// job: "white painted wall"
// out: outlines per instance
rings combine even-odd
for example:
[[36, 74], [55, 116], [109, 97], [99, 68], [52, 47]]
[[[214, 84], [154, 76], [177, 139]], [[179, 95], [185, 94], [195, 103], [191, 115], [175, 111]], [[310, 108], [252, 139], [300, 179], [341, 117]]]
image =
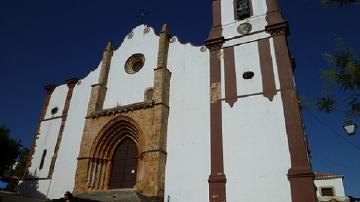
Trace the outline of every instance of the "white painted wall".
[[[53, 118], [51, 117], [61, 116], [63, 111], [67, 94], [68, 90], [68, 89], [67, 85], [61, 85], [56, 87], [51, 95], [51, 96], [47, 110], [44, 119]], [[56, 107], [58, 107], [58, 111], [57, 113], [52, 115], [51, 112], [52, 109]]]
[[[59, 119], [56, 119], [45, 121], [41, 123], [38, 138], [36, 142], [35, 152], [34, 153], [32, 161], [31, 166], [29, 169], [29, 174], [33, 177], [43, 178], [47, 178], [48, 176], [51, 159], [53, 155], [56, 142], [60, 127], [61, 123], [61, 118], [57, 118]], [[44, 161], [43, 168], [39, 169], [40, 164], [43, 153], [45, 149], [47, 150], [46, 155]]]
[[321, 197], [321, 195], [320, 191], [321, 187], [334, 187], [335, 191], [336, 198], [337, 197], [346, 197], [345, 192], [343, 184], [343, 182], [342, 178], [338, 177], [340, 178], [330, 179], [318, 179], [314, 180], [315, 185], [317, 188], [317, 192], [316, 192], [318, 197]]
[[267, 7], [266, 0], [251, 0], [252, 8], [253, 8], [253, 12], [254, 16], [262, 15], [266, 14], [267, 10]]
[[[40, 178], [46, 178], [48, 177], [50, 165], [57, 139], [58, 134], [60, 129], [61, 122], [61, 118], [57, 118], [49, 120], [43, 121], [40, 124], [38, 138], [36, 141], [36, 145], [32, 160], [31, 161], [31, 165], [28, 171], [30, 176]], [[54, 117], [61, 116], [63, 111], [65, 101], [68, 90], [67, 85], [60, 85], [55, 88], [50, 98], [48, 107], [47, 107], [44, 119], [52, 118]], [[39, 168], [41, 161], [43, 153], [46, 148], [47, 151], [44, 160], [43, 168], [41, 169]], [[52, 116], [51, 111], [54, 107], [58, 107], [58, 112]], [[43, 182], [41, 187], [44, 187]]]
[[[286, 175], [291, 165], [282, 101], [280, 93], [277, 93], [272, 102], [262, 95], [239, 98], [232, 108], [227, 103], [223, 102], [223, 134], [224, 162], [225, 172], [227, 179], [227, 197], [228, 201], [245, 201], [250, 199], [255, 202], [268, 200], [270, 194], [273, 201], [286, 202], [291, 201], [290, 185]], [[257, 42], [253, 42], [234, 47], [237, 88], [237, 95], [240, 96], [263, 92], [262, 81], [262, 77], [268, 75], [261, 75], [261, 69]], [[273, 60], [273, 68], [274, 72], [276, 89], [280, 88], [278, 73], [272, 39], [270, 39], [270, 49]], [[247, 71], [254, 71], [254, 77], [249, 80], [243, 79], [242, 74]], [[222, 98], [225, 98], [225, 85], [223, 81], [222, 86]], [[223, 63], [222, 64], [222, 80], [225, 80], [224, 76]]]
[[[28, 170], [30, 176], [36, 178], [48, 178], [49, 170], [56, 143], [60, 128], [62, 119], [60, 117], [40, 122], [40, 125], [38, 137], [36, 141], [36, 145], [33, 156], [31, 160], [31, 165]], [[66, 97], [69, 88], [65, 85], [60, 85], [55, 88], [50, 98], [48, 107], [47, 107], [44, 119], [47, 119], [59, 116], [61, 116], [63, 111]], [[38, 197], [46, 197], [48, 193], [51, 180], [47, 179], [43, 179], [39, 180], [31, 181], [26, 181], [20, 185], [20, 190], [22, 194], [27, 195]], [[40, 169], [40, 165], [44, 150], [47, 150], [42, 169]], [[51, 111], [54, 107], [58, 107], [58, 112], [52, 115]]]
[[60, 147], [58, 153], [53, 175], [48, 196], [50, 198], [58, 198], [63, 197], [63, 194], [67, 191], [73, 191], [75, 180], [75, 176], [77, 165], [77, 158], [79, 154], [82, 136], [84, 127], [88, 104], [91, 92], [91, 85], [92, 85], [97, 83], [100, 70], [100, 65], [96, 70], [92, 72], [83, 79], [75, 86], [70, 104], [67, 118], [64, 129]]
[[201, 52], [199, 47], [194, 47], [189, 44], [182, 44], [176, 42], [169, 45], [168, 67], [172, 73], [171, 77], [170, 98], [170, 111], [168, 123], [167, 146], [167, 157], [165, 183], [165, 193], [164, 198], [166, 202], [169, 196], [171, 202], [181, 201], [192, 202], [208, 201], [208, 177], [210, 173], [210, 128], [209, 123], [210, 119], [209, 104], [209, 51]]
[[[260, 93], [263, 91], [262, 82], [262, 78], [261, 71], [259, 53], [258, 49], [258, 45], [257, 41], [252, 43], [248, 43], [240, 45], [234, 47], [235, 63], [235, 67], [237, 87], [237, 95], [246, 95], [256, 93]], [[274, 47], [272, 38], [269, 39], [270, 45], [270, 51], [272, 58], [274, 74], [275, 85], [276, 89], [280, 89], [280, 85], [277, 66], [275, 55]], [[246, 71], [250, 71], [254, 72], [254, 76], [252, 79], [248, 80], [243, 79], [243, 75]], [[224, 62], [222, 62], [221, 74], [222, 76], [222, 81], [225, 81]], [[222, 82], [222, 98], [225, 98], [225, 82]]]
[[[159, 38], [154, 32], [154, 31], [151, 27], [149, 32], [144, 34], [145, 25], [140, 25], [132, 30], [134, 36], [130, 39], [126, 36], [120, 47], [114, 52], [111, 64], [107, 86], [107, 92], [104, 104], [104, 109], [116, 107], [118, 105], [125, 105], [144, 101], [144, 93], [146, 88], [153, 87], [154, 79], [154, 69], [156, 69]], [[129, 57], [136, 53], [140, 53], [144, 55], [145, 59], [144, 67], [138, 72], [134, 74], [127, 74], [124, 68], [126, 62]]]
[[223, 136], [224, 158], [224, 167], [227, 180], [226, 188], [228, 201], [245, 201], [260, 202], [267, 201], [271, 195], [272, 201], [283, 202], [287, 202], [291, 201], [290, 185], [287, 176], [287, 171], [291, 167], [282, 105], [279, 93], [272, 102], [261, 95], [238, 99], [232, 109], [227, 103], [223, 102]]

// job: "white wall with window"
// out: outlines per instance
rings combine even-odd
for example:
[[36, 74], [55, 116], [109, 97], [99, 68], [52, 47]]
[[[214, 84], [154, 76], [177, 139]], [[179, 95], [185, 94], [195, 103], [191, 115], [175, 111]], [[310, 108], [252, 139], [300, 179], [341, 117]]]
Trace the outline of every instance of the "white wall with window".
[[317, 187], [317, 196], [319, 200], [319, 202], [326, 202], [335, 199], [338, 201], [345, 202], [349, 201], [349, 197], [346, 197], [344, 188], [343, 181], [344, 176], [340, 175], [327, 174], [321, 173], [316, 173], [314, 182], [316, 187]]

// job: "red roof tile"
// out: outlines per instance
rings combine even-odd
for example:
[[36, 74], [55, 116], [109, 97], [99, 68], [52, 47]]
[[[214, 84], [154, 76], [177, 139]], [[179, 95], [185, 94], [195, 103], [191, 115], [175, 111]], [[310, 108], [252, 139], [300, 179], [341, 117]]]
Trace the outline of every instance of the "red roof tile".
[[344, 176], [343, 175], [339, 175], [324, 173], [315, 173], [315, 180], [328, 179], [344, 178]]

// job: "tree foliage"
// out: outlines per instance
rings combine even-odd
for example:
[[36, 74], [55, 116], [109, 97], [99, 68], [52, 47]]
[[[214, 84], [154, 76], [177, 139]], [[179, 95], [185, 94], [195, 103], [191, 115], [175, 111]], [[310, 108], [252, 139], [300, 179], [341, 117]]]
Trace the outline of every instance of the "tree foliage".
[[25, 148], [21, 148], [20, 153], [18, 159], [18, 161], [15, 167], [11, 172], [11, 176], [17, 176], [18, 178], [22, 178], [24, 176], [26, 167], [27, 160], [29, 153], [29, 149]]
[[341, 6], [348, 5], [355, 5], [360, 6], [360, 0], [321, 0], [321, 3], [324, 5], [337, 5]]
[[[334, 53], [325, 53], [323, 56], [330, 66], [327, 68], [321, 70], [322, 75], [328, 85], [323, 96], [317, 100], [317, 105], [320, 111], [329, 112], [333, 111], [339, 104], [341, 109], [344, 109], [347, 115], [356, 116], [360, 116], [360, 64], [358, 60], [353, 52], [341, 39], [337, 39], [337, 47]], [[342, 93], [335, 93], [338, 89]]]
[[0, 175], [2, 175], [4, 171], [5, 171], [10, 168], [10, 166], [14, 164], [17, 158], [20, 153], [20, 147], [21, 147], [20, 143], [10, 137], [10, 131], [6, 126], [2, 125], [0, 125], [0, 171]]

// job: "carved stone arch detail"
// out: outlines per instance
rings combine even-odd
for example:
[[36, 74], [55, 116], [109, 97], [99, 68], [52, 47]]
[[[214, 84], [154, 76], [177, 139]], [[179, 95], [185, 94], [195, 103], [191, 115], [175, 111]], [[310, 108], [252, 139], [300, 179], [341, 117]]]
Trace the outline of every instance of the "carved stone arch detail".
[[141, 140], [140, 136], [142, 133], [140, 128], [136, 122], [132, 119], [128, 117], [124, 116], [119, 116], [106, 123], [95, 138], [92, 144], [90, 151], [90, 159], [88, 167], [88, 175], [87, 179], [88, 185], [88, 190], [97, 190], [108, 189], [109, 182], [111, 173], [112, 161], [113, 156], [115, 151], [118, 146], [124, 139], [129, 138], [134, 141], [139, 152], [141, 147]]
[[136, 143], [139, 149], [139, 139], [141, 132], [140, 128], [136, 122], [132, 119], [128, 117], [123, 116], [119, 116], [112, 120], [107, 123], [100, 131], [93, 143], [90, 152], [91, 157], [95, 158], [104, 159], [110, 160], [116, 147], [124, 138], [128, 137], [132, 139]]

